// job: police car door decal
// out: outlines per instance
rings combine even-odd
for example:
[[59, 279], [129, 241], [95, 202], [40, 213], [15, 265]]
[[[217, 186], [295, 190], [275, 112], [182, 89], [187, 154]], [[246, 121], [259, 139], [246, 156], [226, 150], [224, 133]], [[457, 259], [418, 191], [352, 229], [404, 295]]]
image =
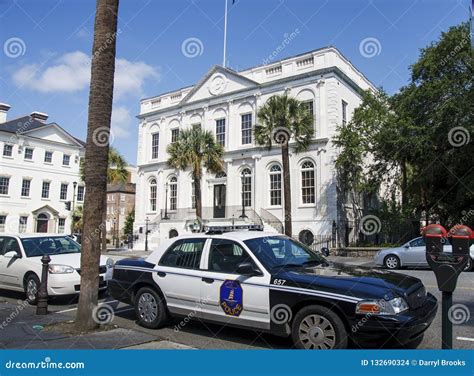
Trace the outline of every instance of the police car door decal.
[[220, 288], [220, 298], [219, 303], [222, 309], [226, 315], [237, 317], [240, 315], [243, 309], [243, 291], [241, 286], [239, 282], [235, 280], [225, 280], [222, 284]]

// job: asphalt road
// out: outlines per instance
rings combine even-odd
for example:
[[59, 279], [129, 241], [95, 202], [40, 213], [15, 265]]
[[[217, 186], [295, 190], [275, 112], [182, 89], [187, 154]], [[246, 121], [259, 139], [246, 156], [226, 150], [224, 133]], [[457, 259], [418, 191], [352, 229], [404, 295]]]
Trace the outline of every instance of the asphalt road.
[[[253, 331], [208, 324], [197, 321], [177, 319], [172, 321], [164, 328], [157, 330], [149, 330], [136, 325], [133, 307], [118, 302], [104, 294], [101, 297], [100, 302], [108, 304], [114, 308], [115, 314], [113, 323], [123, 328], [135, 330], [153, 336], [157, 341], [166, 340], [196, 348], [207, 349], [279, 349], [292, 347], [291, 340]], [[453, 300], [453, 304], [461, 304], [467, 307], [470, 319], [460, 325], [454, 325], [454, 348], [461, 349], [474, 349], [474, 272], [461, 274]], [[418, 348], [425, 349], [436, 349], [441, 347], [441, 311], [439, 307], [436, 318], [426, 333], [423, 341]], [[437, 289], [436, 280], [432, 270], [402, 270], [401, 273], [408, 274], [420, 278], [426, 286], [428, 291], [434, 294], [440, 302], [441, 294]], [[50, 311], [57, 312], [74, 317], [77, 305], [77, 299], [65, 298], [50, 300]], [[0, 290], [0, 306], [2, 301], [16, 302], [24, 297], [20, 294]]]

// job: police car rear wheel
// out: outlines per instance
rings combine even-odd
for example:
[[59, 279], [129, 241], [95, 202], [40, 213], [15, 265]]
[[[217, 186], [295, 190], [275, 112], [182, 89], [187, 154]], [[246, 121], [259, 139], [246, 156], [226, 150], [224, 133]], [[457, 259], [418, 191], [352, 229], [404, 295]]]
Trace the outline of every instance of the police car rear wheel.
[[137, 292], [135, 302], [135, 309], [138, 320], [138, 324], [144, 327], [153, 329], [158, 328], [164, 324], [166, 320], [166, 310], [162, 300], [154, 289], [147, 287], [143, 287]]
[[338, 315], [329, 309], [321, 306], [313, 305], [304, 308], [298, 312], [292, 324], [292, 337], [296, 347], [303, 349], [342, 349], [347, 347], [347, 334], [344, 325]]

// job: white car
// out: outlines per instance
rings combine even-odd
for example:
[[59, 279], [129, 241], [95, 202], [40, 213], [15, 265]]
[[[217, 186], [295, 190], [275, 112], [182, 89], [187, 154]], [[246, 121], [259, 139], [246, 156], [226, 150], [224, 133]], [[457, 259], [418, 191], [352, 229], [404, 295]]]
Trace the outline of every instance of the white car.
[[[80, 293], [80, 270], [81, 246], [68, 236], [64, 235], [41, 233], [34, 234], [1, 234], [0, 239], [0, 289], [16, 291], [24, 291], [28, 300], [32, 304], [37, 304], [37, 292], [39, 288], [42, 271], [42, 264], [41, 259], [43, 255], [49, 255], [51, 259], [49, 266], [48, 283], [48, 296], [71, 295]], [[111, 278], [113, 265], [112, 259], [101, 256], [100, 260], [99, 277], [99, 289], [107, 289], [107, 281]]]

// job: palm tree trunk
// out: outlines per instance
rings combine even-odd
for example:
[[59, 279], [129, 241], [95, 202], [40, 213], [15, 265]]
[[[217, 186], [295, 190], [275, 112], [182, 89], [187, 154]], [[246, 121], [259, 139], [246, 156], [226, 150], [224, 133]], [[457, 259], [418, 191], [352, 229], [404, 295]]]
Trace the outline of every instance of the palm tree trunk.
[[285, 234], [290, 237], [292, 236], [292, 216], [291, 193], [290, 173], [289, 158], [289, 148], [287, 143], [282, 144], [282, 155], [283, 173], [284, 195], [284, 212]]
[[91, 68], [91, 78], [89, 100], [88, 127], [85, 157], [85, 182], [88, 191], [85, 197], [84, 214], [84, 229], [81, 260], [81, 285], [79, 301], [76, 318], [76, 328], [81, 331], [86, 331], [95, 329], [97, 320], [92, 313], [97, 305], [98, 297], [100, 250], [100, 243], [97, 238], [101, 228], [104, 205], [104, 197], [106, 193], [108, 157], [109, 146], [108, 141], [112, 108], [114, 79], [116, 47], [116, 37], [119, 0], [97, 0]]
[[201, 222], [202, 224], [202, 205], [201, 184], [201, 178], [199, 177], [194, 176], [194, 186], [195, 192], [196, 216]]

